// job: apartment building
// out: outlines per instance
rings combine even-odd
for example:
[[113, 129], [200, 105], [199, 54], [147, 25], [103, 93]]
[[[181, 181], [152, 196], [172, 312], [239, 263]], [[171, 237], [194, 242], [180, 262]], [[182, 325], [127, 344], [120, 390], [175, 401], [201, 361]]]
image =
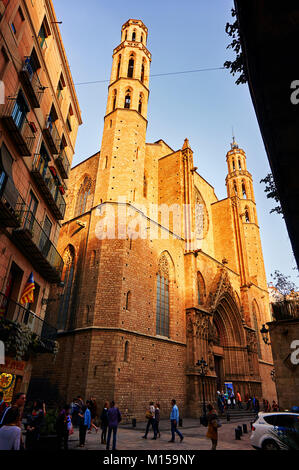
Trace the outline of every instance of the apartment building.
[[[53, 5], [51, 0], [0, 0], [0, 200], [0, 319], [2, 323], [2, 334], [0, 329], [0, 340], [9, 345], [4, 364], [0, 364], [0, 389], [4, 390], [8, 401], [14, 391], [27, 391], [31, 373], [31, 351], [54, 353], [56, 329], [44, 322], [45, 310], [50, 301], [49, 296], [50, 286], [54, 284], [60, 285], [63, 268], [63, 261], [56, 247], [60, 229], [66, 210], [65, 194], [74, 151], [78, 128], [82, 122], [79, 105]], [[8, 322], [12, 335], [15, 326], [25, 325], [33, 334], [30, 340], [28, 335], [20, 335], [23, 344], [21, 349], [3, 333], [3, 322]], [[33, 302], [27, 305], [19, 302], [31, 272], [35, 285]]]

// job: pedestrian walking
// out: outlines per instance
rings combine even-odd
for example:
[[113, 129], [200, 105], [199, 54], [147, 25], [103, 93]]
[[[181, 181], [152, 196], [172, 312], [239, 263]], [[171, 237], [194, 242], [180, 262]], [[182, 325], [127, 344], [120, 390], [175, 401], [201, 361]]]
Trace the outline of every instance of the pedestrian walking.
[[238, 391], [236, 395], [237, 404], [239, 409], [240, 409], [244, 408], [242, 406], [242, 400], [240, 392]]
[[73, 400], [70, 406], [71, 406], [71, 418], [73, 427], [77, 428], [78, 426], [78, 420], [79, 422], [78, 414], [80, 410], [80, 407], [78, 402], [78, 398], [73, 398]]
[[108, 424], [108, 415], [109, 403], [110, 402], [106, 401], [103, 408], [102, 413], [100, 417], [101, 421], [101, 431], [102, 429], [101, 438], [101, 444], [106, 444], [106, 439]]
[[171, 413], [170, 416], [172, 439], [168, 442], [175, 442], [175, 432], [180, 438], [180, 442], [182, 442], [184, 438], [184, 437], [177, 428], [177, 426], [179, 422], [179, 410], [177, 404], [176, 406], [176, 401], [174, 398], [171, 403], [172, 407]]
[[71, 429], [71, 406], [67, 404], [61, 409], [61, 410], [58, 415], [56, 422], [57, 445], [57, 449], [60, 450], [68, 450], [68, 441]]
[[0, 430], [0, 450], [20, 450], [21, 444], [21, 429], [19, 425], [20, 423], [20, 409], [17, 407], [10, 407], [5, 416], [5, 418]]
[[151, 425], [154, 433], [154, 435], [153, 439], [156, 439], [155, 420], [155, 409], [154, 402], [150, 402], [149, 407], [149, 408], [146, 412], [146, 419], [148, 420], [147, 423], [145, 434], [141, 437], [143, 438], [146, 439], [149, 431]]
[[85, 446], [86, 434], [88, 429], [89, 431], [91, 424], [91, 419], [90, 402], [91, 401], [87, 400], [85, 405], [79, 414], [80, 419], [79, 432], [79, 447], [83, 447]]
[[221, 395], [220, 391], [217, 391], [217, 403], [218, 409], [220, 414], [222, 415], [224, 410], [224, 406]]
[[90, 430], [87, 432], [91, 433], [93, 427], [96, 431], [96, 433], [98, 432], [98, 428], [95, 423], [95, 421], [97, 418], [97, 406], [95, 398], [91, 397], [90, 399], [90, 403], [91, 421]]
[[108, 410], [108, 435], [107, 439], [106, 450], [109, 450], [111, 435], [113, 432], [113, 439], [112, 450], [116, 450], [116, 444], [117, 432], [118, 426], [122, 418], [119, 409], [115, 406], [115, 402], [111, 400], [110, 407]]
[[208, 430], [206, 436], [209, 440], [211, 438], [212, 446], [211, 450], [216, 450], [217, 445], [218, 441], [218, 426], [217, 415], [216, 411], [211, 404], [207, 405], [208, 412], [207, 416], [208, 424]]
[[160, 437], [161, 436], [159, 428], [160, 418], [160, 405], [161, 404], [157, 403], [155, 405], [155, 421], [156, 437]]
[[45, 413], [45, 406], [43, 402], [39, 400], [35, 400], [31, 413], [27, 416], [26, 433], [25, 446], [26, 450], [34, 450], [38, 449], [38, 444], [39, 444], [41, 428], [44, 421]]

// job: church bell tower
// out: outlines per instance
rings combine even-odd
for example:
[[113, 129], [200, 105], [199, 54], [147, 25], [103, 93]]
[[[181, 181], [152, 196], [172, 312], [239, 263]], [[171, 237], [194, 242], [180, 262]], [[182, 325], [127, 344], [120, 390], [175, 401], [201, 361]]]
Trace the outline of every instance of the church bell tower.
[[147, 123], [147, 109], [149, 94], [149, 78], [151, 55], [146, 46], [147, 42], [148, 30], [141, 20], [130, 19], [122, 26], [121, 35], [121, 43], [113, 50], [113, 59], [110, 83], [108, 89], [108, 95], [100, 157], [94, 203], [98, 204], [102, 202], [117, 202], [121, 196], [123, 202], [132, 203], [136, 202], [143, 203], [144, 164], [145, 156], [145, 143]]

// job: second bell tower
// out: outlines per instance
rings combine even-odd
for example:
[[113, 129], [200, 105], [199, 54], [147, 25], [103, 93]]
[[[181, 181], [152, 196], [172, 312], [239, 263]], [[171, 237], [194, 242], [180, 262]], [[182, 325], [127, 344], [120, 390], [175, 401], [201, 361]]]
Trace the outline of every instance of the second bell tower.
[[119, 198], [128, 203], [143, 202], [144, 161], [145, 157], [145, 143], [147, 123], [147, 107], [149, 95], [149, 77], [151, 53], [146, 49], [148, 30], [141, 20], [130, 19], [122, 27], [120, 44], [113, 52], [113, 59], [110, 83], [108, 89], [108, 95], [106, 113], [104, 120], [104, 126], [94, 203], [107, 202], [117, 202]]

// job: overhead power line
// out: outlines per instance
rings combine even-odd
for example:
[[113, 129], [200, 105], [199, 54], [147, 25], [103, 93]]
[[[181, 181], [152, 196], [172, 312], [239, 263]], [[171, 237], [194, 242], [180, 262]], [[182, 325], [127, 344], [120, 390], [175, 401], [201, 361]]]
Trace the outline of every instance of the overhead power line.
[[[226, 68], [222, 66], [223, 67], [206, 68], [190, 70], [184, 71], [172, 72], [157, 74], [152, 74], [150, 78], [155, 77], [171, 75], [186, 74], [198, 72], [212, 71], [217, 70], [222, 70]], [[75, 86], [102, 83], [106, 83], [110, 81], [111, 80], [98, 80], [94, 81], [82, 82], [75, 83]]]

